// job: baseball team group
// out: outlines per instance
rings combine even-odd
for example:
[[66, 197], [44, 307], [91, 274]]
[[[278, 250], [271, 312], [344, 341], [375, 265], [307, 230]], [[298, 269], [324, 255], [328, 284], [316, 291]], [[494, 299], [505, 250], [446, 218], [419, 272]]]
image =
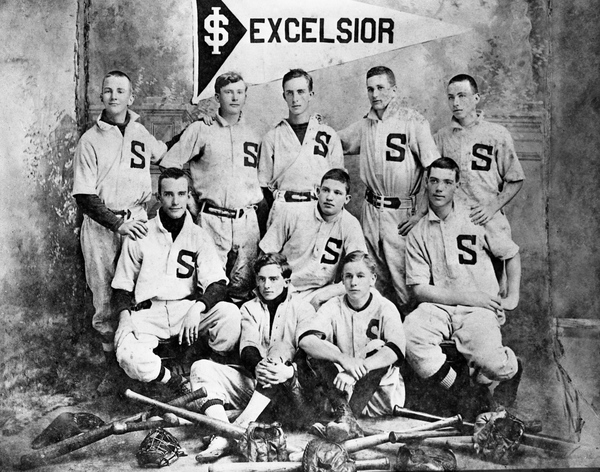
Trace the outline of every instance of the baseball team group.
[[[381, 65], [366, 72], [366, 90], [371, 107], [360, 121], [336, 132], [310, 107], [314, 94], [312, 77], [302, 69], [291, 69], [282, 79], [283, 97], [290, 113], [262, 137], [243, 111], [248, 87], [240, 73], [222, 73], [215, 81], [216, 116], [203, 116], [166, 144], [152, 137], [130, 108], [135, 96], [129, 75], [115, 70], [103, 77], [101, 96], [104, 109], [94, 125], [80, 139], [75, 153], [73, 195], [84, 216], [80, 234], [87, 282], [94, 299], [93, 327], [101, 335], [107, 370], [98, 390], [104, 394], [117, 391], [119, 374], [143, 382], [163, 383], [176, 395], [203, 388], [207, 394], [198, 403], [200, 413], [228, 422], [227, 409], [245, 409], [257, 391], [270, 399], [269, 414], [296, 427], [315, 427], [334, 442], [363, 435], [355, 417], [387, 415], [405, 402], [405, 385], [399, 369], [404, 363], [432, 389], [439, 389], [453, 410], [469, 420], [481, 412], [513, 405], [523, 370], [522, 361], [502, 342], [501, 325], [518, 304], [522, 262], [502, 208], [519, 192], [525, 177], [508, 130], [485, 120], [478, 107], [480, 96], [476, 81], [465, 73], [451, 78], [445, 91], [453, 119], [433, 136], [428, 121], [416, 110], [401, 106], [393, 71]], [[211, 352], [191, 365], [189, 378], [168, 368], [156, 351], [160, 343], [174, 339], [183, 346], [206, 342]], [[344, 167], [344, 156], [357, 160], [366, 190], [359, 220], [344, 209], [351, 198], [351, 179]], [[157, 196], [160, 207], [155, 217], [148, 220], [146, 207], [152, 196], [150, 164], [160, 165]], [[230, 439], [216, 436], [196, 459], [210, 461], [223, 454]], [[451, 339], [468, 368], [456, 367], [441, 346]], [[333, 419], [329, 423], [313, 425], [326, 409]], [[241, 421], [253, 421], [263, 410], [254, 408]]]

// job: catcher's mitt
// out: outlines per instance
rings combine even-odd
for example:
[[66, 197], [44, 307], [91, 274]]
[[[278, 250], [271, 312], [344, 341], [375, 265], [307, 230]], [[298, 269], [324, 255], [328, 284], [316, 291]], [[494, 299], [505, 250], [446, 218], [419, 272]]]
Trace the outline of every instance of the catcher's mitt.
[[245, 457], [251, 462], [263, 462], [284, 461], [288, 460], [287, 444], [286, 437], [279, 423], [266, 424], [268, 423], [251, 422], [248, 427], [246, 433], [237, 443], [238, 452]]
[[304, 451], [302, 463], [304, 472], [327, 472], [331, 471], [342, 472], [356, 472], [356, 465], [352, 459], [350, 459], [348, 453], [344, 447], [339, 444], [319, 439], [313, 439], [307, 445]]
[[177, 439], [170, 433], [164, 429], [159, 427], [154, 429], [145, 437], [140, 446], [136, 455], [137, 460], [140, 467], [153, 468], [158, 468], [170, 465], [174, 462], [181, 456], [187, 455], [180, 445]]
[[397, 455], [396, 470], [409, 471], [455, 471], [457, 468], [456, 458], [452, 450], [448, 448], [444, 449], [421, 445], [404, 445], [399, 448]]
[[525, 429], [524, 422], [504, 410], [497, 412], [489, 412], [480, 414], [477, 418], [474, 427], [474, 447], [476, 452], [484, 457], [503, 464], [509, 463], [519, 446]]

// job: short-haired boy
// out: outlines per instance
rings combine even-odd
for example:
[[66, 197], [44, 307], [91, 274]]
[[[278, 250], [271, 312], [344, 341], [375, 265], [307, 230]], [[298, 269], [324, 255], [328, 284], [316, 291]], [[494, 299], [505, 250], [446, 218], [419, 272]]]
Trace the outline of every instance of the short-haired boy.
[[277, 214], [267, 232], [260, 243], [260, 249], [264, 252], [280, 252], [286, 256], [293, 270], [292, 283], [299, 296], [311, 302], [315, 309], [332, 297], [343, 293], [342, 284], [336, 284], [340, 262], [344, 255], [357, 250], [366, 251], [366, 243], [358, 220], [343, 207], [350, 201], [350, 178], [347, 172], [342, 169], [331, 169], [324, 174], [317, 190], [318, 200], [307, 205], [300, 205]]
[[108, 73], [103, 77], [101, 97], [104, 109], [92, 128], [85, 132], [78, 142], [74, 158], [74, 183], [72, 193], [84, 215], [80, 236], [85, 268], [86, 280], [93, 296], [94, 313], [92, 323], [95, 330], [100, 334], [106, 362], [106, 373], [97, 390], [101, 394], [111, 393], [114, 389], [118, 371], [114, 351], [115, 313], [111, 305], [112, 292], [111, 285], [124, 236], [134, 239], [144, 238], [148, 230], [147, 225], [146, 205], [152, 195], [150, 168], [151, 163], [158, 163], [166, 151], [166, 144], [156, 140], [138, 121], [139, 115], [129, 110], [134, 100], [132, 84], [128, 74], [116, 70]]
[[358, 251], [347, 254], [342, 263], [342, 277], [345, 293], [330, 300], [321, 307], [310, 326], [299, 335], [299, 346], [308, 356], [307, 369], [299, 369], [298, 375], [304, 392], [314, 392], [317, 386], [323, 386], [337, 417], [326, 426], [326, 434], [329, 439], [338, 442], [363, 434], [354, 417], [362, 413], [371, 416], [391, 414], [395, 405], [404, 405], [404, 385], [397, 366], [404, 358], [406, 342], [400, 315], [394, 304], [382, 296], [374, 288], [376, 279], [375, 264], [368, 254]]
[[[256, 297], [242, 305], [242, 331], [240, 341], [241, 368], [219, 364], [206, 360], [197, 361], [192, 366], [190, 378], [193, 390], [204, 387], [208, 395], [199, 401], [202, 414], [228, 422], [224, 407], [245, 408], [256, 388], [274, 400], [282, 400], [289, 408], [298, 403], [299, 395], [294, 393], [295, 371], [292, 362], [298, 348], [298, 333], [306, 322], [315, 316], [315, 312], [310, 304], [294, 296], [290, 286], [291, 269], [285, 257], [281, 254], [269, 253], [260, 256], [254, 263], [256, 278]], [[199, 463], [215, 459], [224, 453], [230, 443], [223, 437], [214, 437], [207, 449], [196, 456]], [[241, 414], [243, 426], [257, 417], [263, 410]]]
[[258, 165], [260, 137], [241, 114], [246, 100], [247, 85], [239, 73], [229, 72], [219, 76], [215, 83], [215, 97], [219, 104], [219, 109], [214, 122], [208, 125], [201, 121], [194, 122], [185, 131], [164, 158], [160, 166], [181, 168], [189, 161], [193, 186], [199, 200], [198, 225], [205, 229], [214, 239], [220, 259], [229, 279], [229, 297], [237, 303], [247, 300], [250, 296], [253, 284], [252, 262], [257, 255], [260, 237], [256, 211], [256, 206], [263, 199], [258, 180]]
[[[460, 170], [455, 161], [449, 158], [439, 158], [428, 168], [426, 178], [429, 207], [428, 214], [413, 228], [408, 237], [406, 252], [407, 266], [407, 284], [413, 291], [420, 306], [406, 317], [404, 323], [407, 339], [407, 359], [410, 365], [421, 378], [430, 380], [432, 386], [440, 386], [445, 389], [450, 403], [465, 419], [472, 420], [478, 413], [489, 408], [488, 385], [492, 381], [500, 381], [494, 392], [495, 402], [509, 408], [515, 400], [522, 372], [521, 363], [510, 348], [503, 346], [500, 327], [505, 322], [505, 311], [514, 310], [518, 304], [521, 267], [519, 248], [506, 233], [489, 231], [489, 225], [477, 225], [471, 220], [470, 209], [453, 198], [459, 187]], [[448, 339], [455, 340], [457, 351], [463, 355], [474, 372], [472, 385], [468, 370], [457, 371], [447, 359], [440, 346], [441, 342]], [[502, 298], [490, 256], [506, 261], [507, 293]]]
[[158, 185], [158, 196], [161, 206], [156, 217], [150, 220], [146, 237], [140, 240], [125, 239], [112, 285], [115, 290], [115, 300], [120, 317], [115, 339], [117, 359], [129, 377], [144, 382], [165, 383], [177, 396], [190, 391], [186, 380], [180, 375], [166, 368], [154, 350], [160, 342], [177, 337], [180, 344], [194, 345], [200, 335], [206, 336], [214, 355], [224, 357], [236, 347], [240, 334], [240, 312], [234, 304], [225, 302], [227, 280], [211, 238], [204, 230], [196, 225], [186, 208], [191, 196], [188, 176], [181, 169], [169, 168], [160, 175]]
[[288, 117], [280, 122], [264, 136], [261, 147], [259, 167], [259, 180], [267, 201], [272, 204], [269, 220], [269, 225], [280, 210], [294, 204], [308, 203], [316, 199], [315, 190], [323, 174], [331, 168], [344, 168], [344, 162], [341, 144], [336, 132], [322, 121], [321, 117], [310, 113], [310, 103], [314, 95], [312, 77], [302, 69], [292, 69], [282, 78], [283, 97], [288, 107]]

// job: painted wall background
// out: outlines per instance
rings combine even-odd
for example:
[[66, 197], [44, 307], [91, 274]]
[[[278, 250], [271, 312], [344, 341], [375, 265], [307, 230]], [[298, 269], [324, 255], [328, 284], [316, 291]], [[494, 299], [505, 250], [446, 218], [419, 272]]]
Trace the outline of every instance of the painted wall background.
[[[551, 317], [600, 318], [597, 308], [600, 258], [594, 250], [600, 200], [594, 196], [598, 171], [596, 155], [599, 102], [597, 9], [594, 1], [565, 2], [490, 0], [372, 0], [367, 2], [472, 27], [469, 33], [314, 72], [316, 95], [312, 106], [337, 130], [362, 117], [368, 109], [363, 77], [369, 67], [385, 63], [396, 72], [402, 100], [429, 118], [433, 132], [448, 122], [450, 115], [445, 102], [445, 83], [454, 73], [469, 72], [479, 80], [483, 94], [482, 107], [488, 117], [508, 123], [524, 122], [514, 138], [526, 143], [523, 163], [528, 181], [508, 210], [515, 240], [522, 248], [524, 272], [521, 304], [505, 328], [507, 342], [530, 358], [551, 348], [550, 323]], [[6, 0], [0, 4], [0, 62], [2, 66], [0, 81], [6, 98], [0, 118], [0, 239], [0, 289], [3, 305], [25, 305], [73, 318], [74, 330], [85, 330], [91, 310], [85, 288], [77, 238], [78, 215], [70, 195], [72, 149], [99, 104], [100, 77], [109, 69], [122, 68], [132, 74], [137, 94], [135, 111], [180, 110], [182, 123], [196, 112], [188, 103], [192, 93], [191, 0], [153, 0], [53, 0], [41, 3]], [[279, 81], [251, 87], [245, 111], [264, 132], [287, 113]], [[352, 212], [359, 206], [363, 194], [356, 175]], [[588, 378], [591, 362], [580, 372], [574, 362], [572, 374]], [[353, 157], [346, 158], [349, 169], [357, 169]], [[586, 352], [591, 359], [598, 351], [597, 344]], [[545, 142], [527, 135], [545, 136]], [[548, 379], [555, 373], [550, 369], [544, 374]], [[201, 107], [214, 107], [207, 101]]]

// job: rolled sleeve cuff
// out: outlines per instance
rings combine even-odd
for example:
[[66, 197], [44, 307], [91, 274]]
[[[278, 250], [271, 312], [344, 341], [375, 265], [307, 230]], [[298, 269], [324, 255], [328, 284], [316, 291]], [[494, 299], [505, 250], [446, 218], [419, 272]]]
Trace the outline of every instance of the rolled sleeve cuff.
[[389, 348], [396, 354], [398, 358], [396, 362], [395, 363], [396, 365], [400, 365], [403, 361], [405, 357], [401, 350], [395, 343], [391, 342], [387, 342], [384, 346]]
[[326, 339], [326, 335], [322, 332], [317, 330], [308, 330], [300, 335], [298, 341], [299, 342], [305, 337], [310, 335], [314, 335], [318, 337], [318, 338], [322, 340]]

